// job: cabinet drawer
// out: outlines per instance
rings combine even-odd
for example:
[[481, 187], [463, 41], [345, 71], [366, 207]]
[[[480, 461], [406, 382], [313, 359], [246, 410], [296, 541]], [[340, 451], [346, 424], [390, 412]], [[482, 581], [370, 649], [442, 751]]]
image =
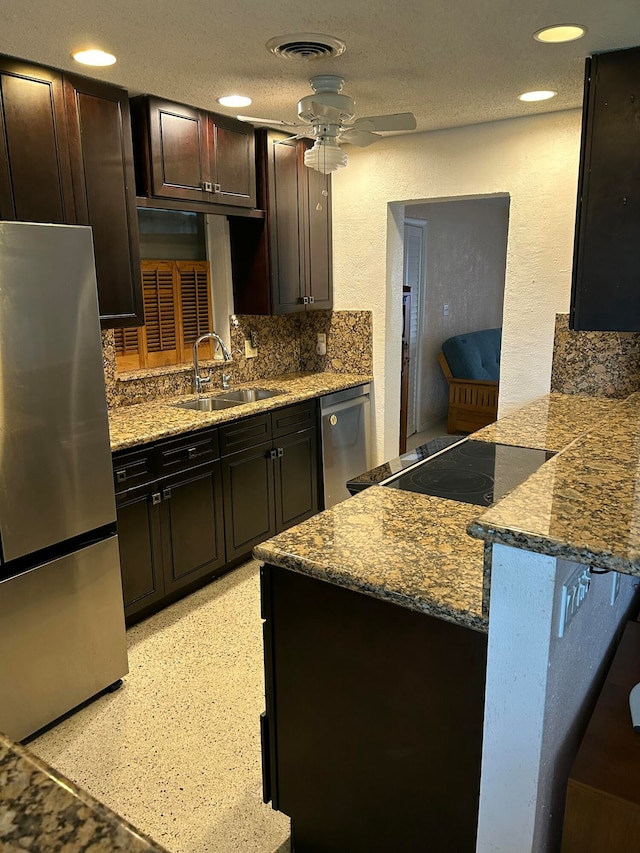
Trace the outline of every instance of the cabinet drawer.
[[115, 493], [120, 494], [144, 485], [152, 481], [156, 475], [153, 469], [153, 448], [148, 447], [120, 453], [113, 455], [113, 472]]
[[271, 427], [271, 415], [268, 413], [243, 419], [220, 428], [220, 453], [224, 456], [252, 447], [271, 438], [272, 434]]
[[289, 406], [279, 410], [272, 412], [272, 429], [274, 438], [309, 428], [316, 425], [316, 400], [295, 405]]
[[164, 476], [181, 470], [192, 465], [198, 465], [215, 460], [219, 457], [218, 429], [214, 429], [196, 433], [157, 445], [157, 454], [158, 476]]

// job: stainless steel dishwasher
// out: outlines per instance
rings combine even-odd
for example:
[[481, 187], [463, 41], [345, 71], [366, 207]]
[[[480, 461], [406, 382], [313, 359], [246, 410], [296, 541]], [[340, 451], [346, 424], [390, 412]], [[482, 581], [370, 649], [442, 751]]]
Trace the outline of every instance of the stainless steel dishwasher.
[[370, 384], [365, 384], [320, 397], [325, 509], [349, 497], [346, 482], [351, 478], [366, 471], [371, 467], [369, 463], [370, 445]]

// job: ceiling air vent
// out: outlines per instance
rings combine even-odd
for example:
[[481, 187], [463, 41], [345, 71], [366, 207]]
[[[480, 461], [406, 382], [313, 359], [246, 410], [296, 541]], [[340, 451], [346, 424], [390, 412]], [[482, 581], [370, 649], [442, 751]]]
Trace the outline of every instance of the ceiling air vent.
[[311, 33], [300, 33], [272, 38], [266, 44], [267, 49], [277, 56], [287, 59], [307, 61], [315, 59], [341, 56], [346, 50], [346, 44], [335, 37]]

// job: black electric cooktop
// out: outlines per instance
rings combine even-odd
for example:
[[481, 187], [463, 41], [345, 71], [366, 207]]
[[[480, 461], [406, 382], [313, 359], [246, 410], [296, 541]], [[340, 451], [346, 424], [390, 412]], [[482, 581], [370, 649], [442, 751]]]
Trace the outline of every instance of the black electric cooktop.
[[526, 479], [539, 467], [554, 455], [552, 451], [533, 449], [468, 439], [436, 456], [429, 458], [383, 484], [386, 486], [478, 505], [490, 506]]

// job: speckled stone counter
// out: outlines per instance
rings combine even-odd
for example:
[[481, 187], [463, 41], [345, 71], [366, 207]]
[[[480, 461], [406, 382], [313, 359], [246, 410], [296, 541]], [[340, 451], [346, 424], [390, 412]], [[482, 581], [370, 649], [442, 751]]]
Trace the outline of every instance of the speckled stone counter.
[[621, 401], [607, 398], [557, 393], [551, 393], [481, 429], [473, 434], [473, 439], [547, 450], [559, 451], [580, 435], [590, 429], [614, 411]]
[[589, 431], [548, 462], [522, 484], [470, 524], [468, 533], [489, 542], [498, 542], [534, 552], [563, 558], [625, 573], [640, 576], [640, 393], [636, 393], [623, 402], [618, 402], [607, 417], [599, 418]]
[[487, 619], [483, 612], [483, 544], [465, 535], [465, 527], [478, 513], [478, 508], [472, 505], [372, 485], [365, 491], [254, 548], [254, 556], [262, 561], [299, 572], [428, 614], [481, 631], [487, 631]]
[[0, 849], [9, 853], [21, 851], [75, 853], [166, 853], [165, 849], [140, 833], [123, 819], [34, 756], [27, 749], [0, 735]]
[[[354, 374], [308, 373], [304, 374], [287, 374], [279, 377], [257, 380], [247, 387], [282, 390], [281, 395], [253, 403], [249, 403], [218, 411], [204, 412], [175, 407], [175, 403], [197, 398], [194, 394], [172, 398], [163, 397], [151, 402], [136, 405], [117, 407], [109, 411], [109, 423], [112, 452], [192, 431], [228, 422], [348, 388], [373, 381], [372, 375]], [[211, 388], [204, 396], [222, 394], [222, 389]], [[232, 389], [246, 387], [243, 385], [234, 385]]]
[[[490, 546], [479, 548], [467, 534], [467, 527], [477, 538], [497, 541], [477, 519], [482, 511], [478, 506], [373, 485], [360, 494], [253, 549], [258, 559], [353, 589], [478, 630], [487, 630], [491, 574]], [[539, 449], [560, 450], [590, 429], [601, 428], [601, 453], [605, 455], [610, 443], [604, 438], [617, 428], [619, 407], [625, 405], [618, 400], [551, 393], [472, 435], [476, 439]], [[547, 476], [550, 463], [546, 463], [538, 472], [482, 516], [483, 521], [538, 478]], [[536, 493], [529, 496], [521, 507], [524, 518], [543, 512]], [[594, 500], [599, 497], [597, 478], [594, 482]], [[625, 459], [629, 452], [622, 449], [620, 459]]]

